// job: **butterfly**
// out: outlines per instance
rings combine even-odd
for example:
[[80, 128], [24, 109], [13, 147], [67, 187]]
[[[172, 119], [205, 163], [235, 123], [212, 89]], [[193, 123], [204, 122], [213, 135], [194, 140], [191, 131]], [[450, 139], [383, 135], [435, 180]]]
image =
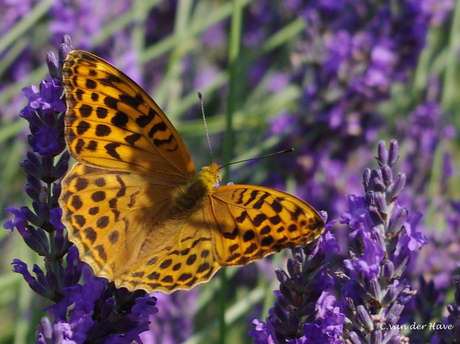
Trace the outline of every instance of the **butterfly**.
[[210, 279], [220, 267], [245, 265], [272, 253], [312, 242], [324, 232], [324, 222], [316, 210], [307, 203], [287, 193], [266, 187], [250, 185], [221, 185], [220, 165], [212, 163], [197, 173], [188, 151], [177, 131], [162, 111], [143, 89], [122, 72], [104, 60], [88, 52], [73, 49], [68, 55], [63, 65], [62, 78], [67, 108], [65, 116], [65, 139], [72, 157], [77, 161], [61, 181], [62, 191], [59, 202], [63, 212], [62, 220], [69, 232], [69, 240], [78, 248], [80, 259], [91, 267], [95, 275], [113, 281], [118, 288], [125, 287], [130, 291], [141, 289], [147, 292], [160, 291], [167, 293], [180, 289], [189, 289]]

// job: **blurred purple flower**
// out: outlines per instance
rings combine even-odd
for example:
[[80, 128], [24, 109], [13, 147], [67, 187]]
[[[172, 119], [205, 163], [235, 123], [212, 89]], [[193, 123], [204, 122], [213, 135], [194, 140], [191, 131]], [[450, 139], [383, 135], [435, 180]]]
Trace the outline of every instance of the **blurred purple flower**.
[[[376, 4], [363, 1], [316, 1], [290, 0], [285, 3], [283, 10], [295, 17], [301, 16], [308, 23], [300, 39], [296, 41], [296, 50], [291, 54], [292, 68], [291, 74], [283, 74], [290, 84], [298, 84], [302, 92], [298, 110], [281, 116], [295, 123], [295, 127], [283, 126], [282, 120], [269, 127], [270, 134], [284, 130], [285, 135], [280, 147], [293, 147], [314, 163], [309, 173], [294, 173], [298, 187], [297, 194], [306, 199], [313, 199], [316, 207], [328, 209], [332, 218], [343, 212], [345, 204], [342, 197], [343, 185], [349, 185], [352, 190], [360, 187], [356, 176], [346, 173], [351, 164], [365, 162], [365, 158], [350, 160], [353, 156], [370, 153], [364, 147], [376, 139], [378, 128], [385, 122], [379, 112], [379, 104], [389, 98], [391, 85], [396, 81], [404, 83], [415, 69], [417, 59], [425, 43], [427, 30], [433, 23], [432, 19], [438, 17], [447, 22], [451, 15], [451, 1], [442, 2], [439, 9], [430, 1], [398, 1], [397, 12], [389, 3], [381, 2]], [[249, 78], [251, 86], [258, 83], [270, 68], [270, 55], [265, 55], [249, 67]], [[280, 171], [274, 166], [271, 173], [278, 174], [276, 181], [279, 186], [286, 169], [290, 171], [302, 170], [304, 159], [292, 160], [280, 165]], [[268, 33], [247, 28], [247, 39], [255, 45], [256, 37], [265, 37]], [[271, 16], [260, 10], [251, 12], [262, 20]], [[405, 171], [410, 178], [418, 178], [418, 174]], [[325, 173], [332, 178], [322, 178]], [[334, 173], [338, 174], [339, 178], [333, 178]], [[345, 174], [335, 173], [344, 170]], [[430, 113], [435, 109], [426, 109]], [[335, 170], [332, 165], [340, 168]], [[321, 178], [316, 178], [319, 173]]]
[[157, 300], [156, 305], [159, 309], [158, 313], [151, 313], [156, 315], [150, 317], [150, 323], [149, 330], [139, 335], [143, 344], [177, 343], [181, 343], [192, 335], [193, 326], [192, 317], [196, 311], [196, 302], [198, 295], [198, 289], [194, 289], [189, 291], [178, 291], [168, 295], [161, 293], [154, 294]]
[[422, 11], [430, 18], [430, 25], [434, 27], [440, 26], [446, 19], [450, 16], [451, 12], [455, 5], [455, 0], [424, 0], [420, 2]]
[[2, 11], [0, 15], [0, 32], [5, 33], [18, 21], [28, 14], [33, 6], [39, 1], [35, 0], [2, 0]]
[[203, 32], [202, 36], [202, 40], [204, 45], [212, 48], [216, 48], [221, 47], [226, 45], [227, 32], [228, 28], [228, 21], [221, 21], [208, 28]]
[[[455, 136], [455, 129], [451, 126], [445, 124], [445, 114], [440, 105], [433, 101], [429, 101], [418, 106], [409, 116], [410, 122], [402, 128], [405, 138], [404, 143], [408, 158], [402, 162], [402, 168], [408, 177], [407, 181], [412, 186], [400, 198], [401, 203], [410, 209], [422, 209], [430, 207], [436, 213], [444, 215], [445, 221], [429, 221], [423, 224], [427, 236], [431, 244], [424, 248], [416, 259], [411, 259], [406, 276], [416, 281], [420, 275], [428, 276], [434, 283], [435, 287], [441, 290], [451, 285], [452, 275], [458, 268], [458, 262], [460, 255], [460, 246], [457, 242], [460, 217], [459, 212], [454, 206], [455, 202], [450, 201], [448, 196], [451, 183], [458, 178], [458, 173], [452, 166], [450, 162], [454, 153], [448, 149], [447, 141]], [[440, 169], [439, 191], [435, 194], [431, 192], [433, 188], [432, 179], [438, 173], [433, 169]], [[439, 98], [438, 90], [433, 90], [430, 98]], [[435, 156], [441, 156], [441, 164], [435, 165]], [[411, 314], [417, 314], [414, 308]]]
[[[66, 34], [70, 32], [75, 34], [74, 40], [78, 42], [79, 46], [84, 49], [89, 47], [92, 43], [91, 39], [98, 33], [109, 18], [115, 18], [129, 9], [130, 1], [99, 1], [91, 2], [79, 0], [54, 2], [50, 14], [53, 18], [50, 25], [49, 30], [55, 44], [59, 44], [62, 37]], [[104, 16], [100, 15], [102, 13], [106, 14]]]
[[268, 120], [269, 123], [271, 128], [271, 133], [269, 134], [275, 135], [280, 134], [287, 131], [290, 131], [290, 128], [294, 127], [298, 120], [296, 117], [289, 113], [284, 112], [276, 116], [270, 117]]

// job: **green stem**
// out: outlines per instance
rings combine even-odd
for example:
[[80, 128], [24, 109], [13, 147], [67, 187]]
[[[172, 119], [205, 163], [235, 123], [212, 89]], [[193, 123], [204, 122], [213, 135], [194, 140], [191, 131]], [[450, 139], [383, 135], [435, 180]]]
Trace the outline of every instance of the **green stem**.
[[[53, 231], [49, 233], [50, 246], [50, 257], [52, 269], [56, 277], [58, 286], [61, 286], [61, 277], [60, 275], [58, 261], [56, 257], [56, 253], [54, 245], [55, 239], [55, 231]], [[48, 193], [47, 198], [48, 204], [51, 210], [52, 185], [52, 183], [47, 183], [47, 187]]]
[[[241, 40], [242, 24], [242, 13], [244, 5], [241, 0], [232, 0], [232, 18], [229, 42], [229, 89], [227, 105], [226, 124], [226, 129], [224, 138], [223, 157], [223, 163], [228, 164], [232, 157], [233, 153], [232, 149], [233, 145], [233, 114], [237, 108], [238, 104], [238, 98], [237, 94], [239, 78], [238, 77], [238, 71]], [[227, 289], [228, 283], [225, 269], [222, 269], [220, 275], [221, 287], [220, 300], [219, 323], [220, 332], [219, 341], [220, 344], [225, 344], [226, 332], [225, 314], [226, 308]], [[228, 183], [230, 169], [227, 165], [223, 170], [224, 179], [224, 183]]]

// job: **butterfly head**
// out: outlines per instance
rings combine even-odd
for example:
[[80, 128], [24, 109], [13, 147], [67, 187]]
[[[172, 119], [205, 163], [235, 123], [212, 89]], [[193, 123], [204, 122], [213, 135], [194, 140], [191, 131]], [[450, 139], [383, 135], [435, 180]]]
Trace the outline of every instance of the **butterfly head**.
[[209, 181], [213, 188], [219, 187], [222, 180], [222, 176], [220, 172], [221, 166], [214, 162], [210, 164], [210, 165], [202, 167], [200, 172], [205, 179]]

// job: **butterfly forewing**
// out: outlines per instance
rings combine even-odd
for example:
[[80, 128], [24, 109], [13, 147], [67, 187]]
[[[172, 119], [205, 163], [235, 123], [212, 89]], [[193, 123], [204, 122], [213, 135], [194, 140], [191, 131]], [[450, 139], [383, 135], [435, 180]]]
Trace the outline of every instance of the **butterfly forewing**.
[[94, 166], [144, 174], [155, 173], [159, 176], [164, 175], [171, 180], [170, 175], [177, 175], [179, 179], [186, 180], [196, 173], [188, 151], [179, 135], [161, 110], [145, 91], [119, 70], [100, 58], [87, 52], [75, 50], [69, 54], [64, 64], [62, 74], [67, 106], [65, 136], [71, 153], [77, 160]]

